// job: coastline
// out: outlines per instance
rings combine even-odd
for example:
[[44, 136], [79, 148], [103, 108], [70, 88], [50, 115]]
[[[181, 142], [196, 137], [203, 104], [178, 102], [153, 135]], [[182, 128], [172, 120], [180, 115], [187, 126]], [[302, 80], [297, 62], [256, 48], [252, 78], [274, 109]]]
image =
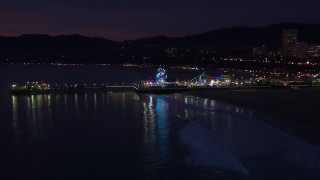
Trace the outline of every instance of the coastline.
[[[276, 122], [276, 126], [283, 130], [294, 130], [294, 134], [305, 135], [315, 138], [319, 139], [320, 135], [320, 88], [304, 88], [302, 89], [283, 89], [243, 90], [210, 91], [205, 91], [197, 92], [193, 91], [185, 93], [188, 95], [211, 99], [218, 101], [223, 102], [253, 110], [276, 118], [277, 120], [281, 120], [281, 122]], [[313, 143], [320, 144], [319, 140]], [[268, 122], [274, 124], [275, 122]]]

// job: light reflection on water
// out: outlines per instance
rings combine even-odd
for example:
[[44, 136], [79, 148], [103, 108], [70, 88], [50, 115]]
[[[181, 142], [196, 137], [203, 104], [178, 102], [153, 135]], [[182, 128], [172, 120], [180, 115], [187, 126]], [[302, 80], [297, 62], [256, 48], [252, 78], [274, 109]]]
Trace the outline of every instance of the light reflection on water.
[[168, 129], [169, 131], [168, 124], [168, 118], [167, 120], [168, 112], [168, 104], [164, 101], [158, 98], [151, 95], [149, 96], [145, 96], [138, 99], [145, 99], [147, 100], [142, 102], [143, 110], [143, 115], [144, 137], [144, 146], [146, 157], [146, 161], [149, 162], [151, 167], [159, 167], [159, 164], [167, 163], [168, 159]]
[[95, 111], [97, 108], [97, 93], [94, 93], [93, 96], [93, 103], [94, 107], [93, 105]]
[[17, 98], [16, 96], [12, 96], [12, 108], [13, 112], [12, 113], [13, 119], [12, 123], [13, 121], [13, 126], [15, 130], [17, 128], [18, 114], [18, 105]]
[[[78, 94], [75, 94], [74, 99], [75, 109], [75, 113], [78, 115], [79, 115], [79, 109], [78, 98]], [[80, 116], [76, 116], [78, 117]]]
[[68, 99], [69, 95], [68, 97], [65, 93], [65, 95], [63, 95], [64, 106], [64, 110], [67, 115], [68, 113], [68, 108], [69, 110], [68, 103]]
[[[125, 172], [129, 172], [142, 174], [147, 173], [150, 178], [161, 175], [159, 179], [170, 179], [169, 169], [174, 168], [173, 173], [184, 166], [172, 167], [168, 165], [173, 161], [171, 153], [178, 150], [173, 148], [179, 146], [170, 142], [173, 124], [180, 124], [174, 131], [179, 131], [191, 122], [199, 123], [207, 132], [203, 134], [211, 138], [199, 136], [191, 146], [200, 147], [198, 143], [209, 138], [210, 142], [220, 147], [222, 151], [228, 152], [230, 156], [240, 162], [252, 172], [264, 175], [265, 161], [263, 157], [276, 157], [280, 154], [283, 161], [268, 161], [270, 167], [279, 162], [285, 163], [276, 167], [292, 168], [284, 162], [298, 160], [304, 168], [310, 165], [310, 160], [313, 156], [316, 160], [320, 157], [316, 148], [280, 131], [265, 123], [261, 123], [253, 116], [252, 111], [217, 102], [213, 100], [179, 94], [169, 95], [137, 95], [133, 93], [84, 93], [86, 94], [11, 96], [12, 110], [12, 121], [13, 133], [15, 137], [14, 141], [18, 144], [16, 151], [21, 147], [28, 148], [26, 152], [16, 152], [16, 156], [26, 156], [36, 154], [39, 159], [27, 159], [24, 165], [30, 165], [39, 168], [39, 164], [44, 164], [43, 168], [56, 168], [51, 166], [51, 156], [55, 157], [74, 156], [74, 164], [71, 160], [68, 165], [82, 170], [88, 162], [102, 162], [96, 166], [107, 172], [111, 169], [118, 173], [122, 173], [121, 168], [127, 167]], [[204, 162], [208, 163], [208, 156], [198, 155], [198, 163], [193, 164], [196, 166]], [[248, 180], [262, 177], [254, 174]], [[205, 155], [215, 156], [204, 149]], [[215, 178], [215, 174], [205, 171], [209, 175]], [[202, 177], [201, 173], [192, 177]], [[186, 132], [190, 135], [199, 132]], [[219, 172], [225, 177], [228, 173]], [[90, 157], [100, 151], [97, 156]], [[310, 154], [300, 154], [304, 151]], [[266, 173], [272, 173], [269, 168]], [[83, 160], [82, 156], [89, 157]], [[186, 179], [188, 176], [180, 175]], [[19, 163], [12, 159], [13, 163]], [[118, 170], [114, 167], [122, 167]], [[38, 162], [35, 166], [33, 161]], [[115, 164], [109, 166], [105, 164]], [[214, 166], [211, 170], [218, 167]]]

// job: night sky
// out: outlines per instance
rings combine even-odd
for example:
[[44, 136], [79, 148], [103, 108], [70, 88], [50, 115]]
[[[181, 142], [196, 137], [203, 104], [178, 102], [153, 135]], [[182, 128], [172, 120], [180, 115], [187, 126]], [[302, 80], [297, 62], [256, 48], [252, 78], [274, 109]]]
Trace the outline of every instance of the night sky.
[[205, 32], [210, 30], [241, 25], [246, 26], [261, 26], [284, 22], [320, 23], [320, 15], [319, 10], [320, 4], [320, 0], [0, 0], [0, 35], [13, 36], [24, 34], [49, 34], [53, 35], [68, 34], [79, 34], [88, 36], [101, 37], [118, 41], [159, 35], [174, 36], [180, 36]]

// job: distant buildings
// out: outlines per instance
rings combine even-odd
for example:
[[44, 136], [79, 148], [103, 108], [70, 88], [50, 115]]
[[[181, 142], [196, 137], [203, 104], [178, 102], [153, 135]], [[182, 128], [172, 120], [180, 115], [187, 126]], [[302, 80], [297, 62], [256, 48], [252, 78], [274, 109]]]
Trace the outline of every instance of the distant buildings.
[[165, 48], [165, 52], [167, 56], [167, 57], [172, 58], [173, 58], [177, 57], [178, 51], [178, 49], [176, 48], [167, 48], [166, 50]]
[[320, 57], [320, 45], [312, 45], [308, 50], [308, 54], [313, 57]]
[[297, 42], [295, 46], [294, 47], [293, 51], [291, 55], [293, 57], [303, 58], [306, 57], [310, 57], [310, 55], [308, 53], [310, 46], [308, 43], [304, 42]]
[[268, 54], [268, 50], [266, 46], [265, 45], [258, 47], [254, 47], [253, 49], [253, 53], [252, 51], [254, 57], [267, 56]]
[[282, 33], [282, 48], [281, 53], [282, 51], [282, 56], [287, 57], [305, 58], [308, 57], [320, 57], [320, 45], [316, 45], [304, 42], [299, 42], [298, 39], [298, 35], [299, 31], [296, 29], [284, 29]]
[[284, 29], [282, 33], [282, 55], [284, 56], [288, 56], [292, 57], [295, 56], [296, 52], [295, 52], [297, 48], [298, 38], [298, 30], [294, 29]]

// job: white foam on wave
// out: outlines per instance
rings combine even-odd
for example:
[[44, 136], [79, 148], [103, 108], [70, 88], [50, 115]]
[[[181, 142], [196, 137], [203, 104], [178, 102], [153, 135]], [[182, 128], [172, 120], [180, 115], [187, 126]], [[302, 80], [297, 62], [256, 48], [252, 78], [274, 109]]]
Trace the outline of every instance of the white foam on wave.
[[199, 166], [206, 166], [213, 167], [218, 169], [230, 171], [247, 175], [250, 173], [229, 151], [223, 149], [217, 145], [211, 137], [209, 132], [208, 132], [203, 128], [199, 125], [191, 121], [181, 130], [180, 135], [182, 142], [187, 145], [191, 149], [193, 154], [189, 156], [186, 160], [188, 164]]
[[[260, 159], [270, 158], [274, 159], [273, 163], [280, 161], [288, 166], [288, 168], [297, 167], [320, 170], [320, 148], [303, 141], [291, 134], [283, 131], [275, 127], [271, 124], [264, 122], [263, 119], [273, 117], [257, 114], [253, 115], [236, 111], [236, 108], [231, 108], [227, 104], [215, 102], [211, 104], [211, 100], [205, 105], [200, 103], [186, 104], [180, 100], [172, 98], [166, 98], [166, 100], [176, 104], [184, 111], [195, 112], [188, 116], [181, 114], [181, 118], [188, 119], [188, 124], [184, 127], [180, 133], [180, 137], [185, 144], [189, 146], [193, 154], [186, 159], [190, 164], [197, 165], [211, 166], [216, 168], [228, 170], [245, 174], [249, 173], [249, 169], [257, 169], [249, 164], [256, 160], [255, 166], [259, 165]], [[210, 126], [204, 128], [201, 120], [210, 121]], [[240, 161], [248, 166], [244, 168]], [[199, 97], [199, 102], [203, 100]], [[248, 158], [251, 161], [248, 163]]]

